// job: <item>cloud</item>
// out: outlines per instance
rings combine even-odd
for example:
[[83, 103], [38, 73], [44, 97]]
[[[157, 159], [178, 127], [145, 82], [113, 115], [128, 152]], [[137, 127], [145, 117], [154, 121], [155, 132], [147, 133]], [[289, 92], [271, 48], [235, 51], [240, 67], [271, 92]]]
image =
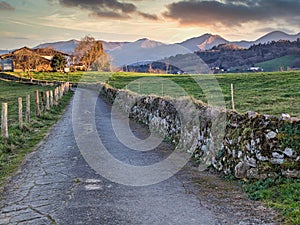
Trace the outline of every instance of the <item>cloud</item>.
[[[256, 33], [268, 33], [274, 31], [274, 27], [266, 27], [264, 28], [260, 28], [255, 30]], [[292, 34], [294, 31], [291, 29], [279, 27], [280, 28], [277, 28], [275, 29], [286, 33]]]
[[228, 0], [218, 1], [186, 0], [169, 4], [166, 6], [167, 10], [163, 14], [164, 17], [179, 21], [180, 24], [185, 25], [198, 25], [207, 27], [212, 26], [224, 26], [228, 27], [233, 26], [240, 26], [249, 22], [261, 22], [261, 23], [279, 20], [287, 22], [291, 19], [297, 20], [299, 25], [300, 19], [299, 13], [300, 11], [300, 1], [296, 0], [234, 0], [230, 1]]
[[64, 6], [69, 7], [78, 7], [90, 11], [92, 16], [100, 17], [113, 18], [117, 18], [128, 17], [128, 14], [136, 11], [136, 7], [134, 4], [130, 3], [122, 3], [117, 0], [87, 0], [83, 1], [79, 0], [59, 0], [59, 3]]
[[154, 20], [158, 20], [158, 16], [156, 15], [151, 14], [147, 13], [139, 12], [138, 14], [146, 19]]
[[0, 11], [14, 11], [15, 9], [13, 6], [6, 2], [2, 1], [0, 1]]
[[[87, 10], [90, 12], [90, 16], [98, 18], [114, 18], [118, 19], [123, 18], [130, 18], [131, 13], [132, 14], [137, 14], [147, 19], [156, 20], [157, 16], [139, 11], [134, 3], [124, 2], [120, 2], [120, 0], [84, 0], [86, 1], [78, 0], [58, 0], [58, 1], [62, 6], [71, 7], [76, 7]], [[54, 0], [49, 0], [50, 2]]]

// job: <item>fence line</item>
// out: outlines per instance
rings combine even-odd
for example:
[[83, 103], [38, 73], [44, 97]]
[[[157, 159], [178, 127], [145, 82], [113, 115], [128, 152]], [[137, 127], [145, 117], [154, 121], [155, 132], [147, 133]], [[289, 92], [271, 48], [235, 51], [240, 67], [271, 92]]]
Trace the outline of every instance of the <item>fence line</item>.
[[[35, 109], [36, 118], [37, 117], [41, 117], [41, 110], [44, 114], [45, 113], [51, 109], [52, 107], [57, 105], [60, 98], [61, 99], [62, 98], [64, 94], [70, 90], [70, 86], [69, 82], [61, 84], [59, 87], [56, 87], [53, 95], [53, 90], [43, 92], [40, 92], [41, 97], [41, 101], [40, 103], [39, 96], [39, 92], [38, 90], [34, 91]], [[8, 121], [8, 103], [2, 103], [1, 126], [1, 136], [5, 144], [7, 141], [9, 137], [8, 128], [9, 130]], [[21, 97], [19, 97], [18, 100], [18, 119], [19, 129], [23, 129], [23, 101]], [[30, 123], [31, 112], [30, 105], [30, 95], [26, 95], [26, 106], [25, 119], [26, 123]], [[40, 107], [40, 105], [42, 107], [42, 111]]]

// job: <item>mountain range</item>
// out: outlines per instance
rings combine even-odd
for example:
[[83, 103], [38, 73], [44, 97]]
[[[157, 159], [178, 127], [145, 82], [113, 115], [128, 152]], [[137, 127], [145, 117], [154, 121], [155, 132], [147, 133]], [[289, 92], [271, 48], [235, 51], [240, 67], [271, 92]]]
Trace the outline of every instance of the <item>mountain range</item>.
[[[263, 44], [274, 41], [285, 40], [294, 41], [300, 38], [300, 33], [292, 35], [279, 31], [274, 31], [269, 33], [254, 41], [239, 41], [231, 42], [218, 35], [209, 34], [205, 34], [198, 37], [195, 37], [179, 43], [171, 44], [167, 44], [145, 38], [132, 42], [110, 42], [102, 41], [104, 49], [108, 54], [110, 54], [113, 60], [113, 64], [117, 66], [129, 65], [135, 63], [154, 61], [179, 54], [192, 53], [196, 51], [204, 51], [212, 49], [212, 48], [221, 44], [229, 44], [238, 48], [246, 48], [246, 49], [255, 44]], [[70, 40], [68, 41], [64, 41], [40, 44], [34, 48], [38, 48], [51, 47], [59, 51], [72, 54], [80, 41], [74, 40]]]
[[[70, 54], [74, 53], [75, 49], [79, 43], [79, 41], [74, 39], [67, 41], [62, 41], [50, 43], [47, 43], [41, 44], [33, 48], [43, 48], [50, 47], [62, 52]], [[129, 43], [130, 42], [108, 42], [101, 40], [103, 47], [106, 52], [109, 52], [117, 48]]]
[[128, 43], [118, 47], [110, 51], [109, 54], [112, 56], [114, 64], [118, 66], [134, 64], [135, 63], [144, 62], [155, 61], [180, 54], [192, 53], [196, 51], [204, 51], [212, 49], [212, 48], [221, 44], [227, 44], [234, 48], [242, 48], [249, 49], [252, 45], [261, 44], [265, 44], [269, 42], [283, 40], [295, 41], [298, 38], [300, 38], [300, 33], [294, 35], [290, 35], [280, 31], [276, 31], [269, 33], [254, 41], [247, 41], [231, 42], [218, 35], [209, 34], [205, 34], [201, 36], [192, 38], [180, 43], [172, 44], [166, 44], [147, 39], [141, 39], [134, 42]]

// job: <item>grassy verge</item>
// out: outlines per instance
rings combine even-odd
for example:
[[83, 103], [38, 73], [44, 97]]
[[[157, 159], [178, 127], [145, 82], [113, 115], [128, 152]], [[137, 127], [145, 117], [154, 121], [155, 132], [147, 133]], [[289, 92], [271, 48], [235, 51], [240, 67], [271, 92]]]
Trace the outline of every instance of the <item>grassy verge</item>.
[[245, 193], [248, 193], [250, 199], [266, 202], [268, 206], [275, 208], [280, 214], [282, 214], [285, 219], [284, 224], [291, 225], [296, 225], [300, 224], [300, 179], [288, 179], [280, 177], [276, 179], [268, 179], [264, 181], [258, 181], [245, 183], [243, 184]]
[[31, 98], [32, 112], [34, 104], [33, 95], [34, 90], [47, 90], [55, 88], [53, 87], [45, 87], [28, 85], [24, 85], [12, 82], [8, 82], [0, 81], [0, 98], [1, 102], [8, 102], [9, 112], [8, 116], [9, 122], [9, 139], [5, 144], [0, 136], [0, 186], [3, 186], [5, 180], [17, 170], [21, 164], [26, 154], [32, 151], [37, 144], [43, 139], [53, 124], [60, 118], [66, 107], [69, 103], [72, 96], [72, 92], [67, 93], [60, 101], [58, 105], [53, 108], [45, 114], [38, 118], [32, 114], [31, 123], [29, 124], [24, 124], [23, 130], [19, 130], [17, 122], [17, 97], [24, 97], [28, 94], [32, 94]]

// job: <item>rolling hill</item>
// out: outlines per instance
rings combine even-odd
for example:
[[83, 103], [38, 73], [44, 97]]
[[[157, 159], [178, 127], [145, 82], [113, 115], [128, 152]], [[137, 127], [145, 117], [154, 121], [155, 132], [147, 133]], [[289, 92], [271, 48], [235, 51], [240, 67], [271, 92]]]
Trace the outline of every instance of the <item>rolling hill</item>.
[[8, 50], [0, 50], [0, 55], [5, 54], [9, 52]]
[[191, 51], [179, 45], [173, 44], [168, 45], [163, 43], [143, 38], [131, 43], [125, 44], [113, 50], [109, 53], [113, 60], [113, 64], [116, 66], [130, 65], [131, 64], [147, 61], [147, 62], [151, 61], [155, 61], [163, 58], [168, 57], [179, 54], [185, 54]]
[[[55, 42], [51, 43], [47, 43], [41, 44], [35, 47], [36, 48], [43, 48], [50, 47], [55, 49], [55, 50], [70, 54], [74, 53], [76, 46], [80, 43], [78, 42], [80, 41], [72, 39], [74, 40]], [[102, 41], [104, 50], [107, 52], [109, 52], [128, 43], [129, 42], [110, 42]]]
[[265, 44], [269, 42], [283, 40], [296, 41], [298, 37], [299, 39], [300, 37], [300, 33], [294, 35], [290, 35], [284, 32], [278, 31], [273, 31], [261, 37], [254, 41], [246, 41], [230, 42], [243, 48], [249, 48], [253, 45], [261, 44]]
[[[157, 61], [179, 68], [181, 72], [194, 73], [199, 73], [202, 69], [211, 68], [215, 72], [234, 71], [238, 72], [245, 71], [254, 66], [262, 67], [266, 71], [278, 71], [281, 66], [285, 71], [288, 67], [293, 68], [300, 68], [300, 39], [297, 41], [284, 41], [270, 42], [266, 44], [254, 45], [247, 49], [239, 48], [238, 46], [230, 44], [222, 44], [207, 51], [198, 51], [193, 54], [180, 54]], [[159, 64], [157, 69], [164, 70]], [[138, 71], [139, 68], [131, 69]], [[148, 66], [143, 65], [145, 69]]]
[[62, 41], [51, 43], [44, 43], [39, 45], [33, 48], [47, 48], [49, 47], [54, 49], [58, 51], [70, 54], [72, 54], [74, 51], [79, 42], [79, 41], [73, 39], [73, 40], [66, 41]]
[[300, 55], [287, 55], [282, 57], [281, 57], [271, 60], [270, 60], [255, 64], [255, 66], [258, 66], [264, 68], [265, 71], [278, 71], [282, 66], [282, 69], [287, 70], [288, 68], [292, 68], [294, 65], [295, 60], [300, 59]]

